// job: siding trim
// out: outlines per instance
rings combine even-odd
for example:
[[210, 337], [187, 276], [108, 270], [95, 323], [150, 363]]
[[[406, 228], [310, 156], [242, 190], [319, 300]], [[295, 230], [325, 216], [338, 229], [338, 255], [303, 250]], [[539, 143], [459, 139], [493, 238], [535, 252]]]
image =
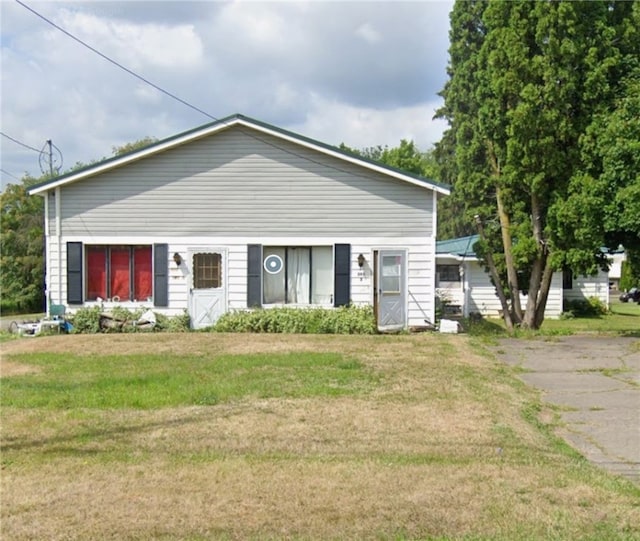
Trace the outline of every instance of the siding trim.
[[113, 157], [79, 171], [36, 185], [29, 190], [29, 194], [33, 195], [117, 168], [141, 159], [204, 137], [209, 136], [233, 126], [239, 126], [267, 134], [281, 140], [287, 141], [365, 168], [423, 188], [432, 190], [446, 195], [450, 194], [450, 187], [433, 181], [409, 174], [402, 171], [346, 153], [337, 148], [242, 115], [237, 114], [168, 138], [143, 148], [121, 156]]

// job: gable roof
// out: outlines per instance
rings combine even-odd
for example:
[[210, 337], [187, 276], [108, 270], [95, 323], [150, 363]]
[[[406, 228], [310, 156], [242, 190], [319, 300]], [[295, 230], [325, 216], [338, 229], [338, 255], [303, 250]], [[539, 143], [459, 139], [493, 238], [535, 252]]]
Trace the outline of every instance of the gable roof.
[[239, 114], [236, 114], [170, 137], [122, 155], [112, 157], [91, 165], [33, 186], [29, 191], [30, 195], [38, 194], [117, 168], [164, 151], [216, 133], [234, 126], [246, 127], [258, 132], [264, 133], [337, 158], [424, 188], [430, 189], [445, 195], [450, 193], [449, 186], [370, 160], [355, 155], [332, 146]]
[[476, 255], [473, 249], [474, 244], [479, 240], [479, 235], [474, 235], [453, 239], [437, 241], [436, 244], [436, 255], [448, 255], [457, 256], [463, 258], [476, 258]]

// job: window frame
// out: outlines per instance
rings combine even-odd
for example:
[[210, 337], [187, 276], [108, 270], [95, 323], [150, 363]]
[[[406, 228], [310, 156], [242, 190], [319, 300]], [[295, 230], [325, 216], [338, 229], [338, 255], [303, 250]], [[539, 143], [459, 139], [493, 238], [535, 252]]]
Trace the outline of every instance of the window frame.
[[[459, 284], [462, 280], [460, 273], [460, 265], [451, 263], [436, 264], [436, 268], [437, 284], [438, 286], [443, 283], [454, 283]], [[447, 272], [445, 278], [441, 277], [441, 269], [446, 268], [448, 272]], [[456, 276], [454, 280], [447, 279], [454, 275]]]
[[[335, 272], [336, 262], [335, 249], [334, 245], [263, 245], [261, 252], [260, 270], [261, 290], [261, 305], [266, 306], [333, 306], [335, 298]], [[308, 290], [306, 294], [307, 303], [295, 302], [289, 301], [289, 265], [290, 255], [292, 251], [301, 249], [309, 251], [308, 260], [309, 267]], [[314, 272], [318, 271], [314, 265], [314, 249], [323, 249], [327, 251], [331, 258], [331, 267], [330, 271], [331, 279], [331, 290], [326, 294], [330, 297], [328, 302], [314, 303]], [[265, 268], [265, 260], [275, 254], [272, 252], [284, 251], [284, 257], [280, 256], [282, 260], [283, 270], [283, 302], [267, 302], [266, 298], [265, 277], [266, 274], [272, 274]], [[277, 253], [275, 255], [281, 255]]]
[[[154, 270], [154, 244], [85, 244], [83, 258], [84, 268], [84, 299], [89, 302], [95, 302], [99, 299], [109, 302], [125, 302], [134, 303], [151, 302], [154, 298], [155, 279]], [[113, 295], [113, 266], [112, 252], [128, 250], [128, 294], [126, 298], [119, 295]], [[102, 253], [104, 268], [104, 273], [100, 280], [102, 284], [98, 287], [101, 291], [90, 291], [90, 287], [95, 281], [90, 279], [91, 274], [95, 267], [90, 264], [90, 252]], [[140, 298], [139, 291], [140, 276], [141, 272], [146, 272], [146, 280], [149, 286], [149, 294]], [[141, 250], [148, 251], [143, 265], [138, 258]], [[141, 267], [147, 270], [137, 270]], [[104, 292], [104, 298], [100, 293]]]
[[[193, 289], [220, 289], [223, 285], [223, 257], [221, 253], [217, 251], [200, 251], [192, 253], [192, 285]], [[200, 259], [206, 259], [210, 257], [215, 260], [209, 266], [203, 260], [204, 265], [200, 265]], [[200, 274], [210, 269], [213, 272], [211, 278], [206, 278]], [[209, 282], [213, 285], [205, 285]]]

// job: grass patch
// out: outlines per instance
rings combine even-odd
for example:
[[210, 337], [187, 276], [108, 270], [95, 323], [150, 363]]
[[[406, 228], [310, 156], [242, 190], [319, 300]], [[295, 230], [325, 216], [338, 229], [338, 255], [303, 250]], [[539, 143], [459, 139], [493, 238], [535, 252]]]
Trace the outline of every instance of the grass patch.
[[[545, 319], [541, 328], [537, 330], [515, 329], [514, 336], [521, 338], [532, 338], [540, 336], [552, 337], [585, 333], [614, 334], [624, 336], [640, 336], [640, 305], [636, 303], [622, 303], [618, 301], [612, 301], [609, 312], [605, 314], [555, 319]], [[503, 320], [498, 317], [478, 320], [468, 320], [464, 325], [465, 331], [472, 335], [483, 339], [488, 342], [495, 343], [496, 338], [508, 336]]]
[[600, 471], [553, 435], [554, 420], [543, 421], [545, 412], [537, 393], [526, 387], [511, 368], [477, 352], [469, 336], [430, 334], [383, 336], [246, 335], [210, 333], [163, 334], [73, 335], [14, 341], [4, 345], [2, 364], [2, 497], [0, 537], [15, 540], [46, 539], [452, 539], [458, 540], [607, 539], [640, 539], [640, 489]]
[[281, 354], [202, 356], [122, 355], [94, 356], [31, 354], [16, 357], [15, 362], [41, 368], [38, 374], [7, 378], [2, 385], [1, 405], [25, 408], [104, 408], [109, 409], [128, 408], [143, 409], [198, 405], [210, 405], [248, 398], [293, 398], [338, 396], [360, 392], [373, 385], [374, 376], [359, 362], [336, 353]]

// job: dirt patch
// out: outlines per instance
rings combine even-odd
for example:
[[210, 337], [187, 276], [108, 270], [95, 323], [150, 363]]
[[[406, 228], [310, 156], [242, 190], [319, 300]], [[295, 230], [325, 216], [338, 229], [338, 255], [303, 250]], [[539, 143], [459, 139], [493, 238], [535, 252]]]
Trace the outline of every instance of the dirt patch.
[[37, 367], [31, 366], [7, 360], [0, 357], [0, 378], [4, 378], [8, 377], [15, 376], [38, 373], [41, 370]]

